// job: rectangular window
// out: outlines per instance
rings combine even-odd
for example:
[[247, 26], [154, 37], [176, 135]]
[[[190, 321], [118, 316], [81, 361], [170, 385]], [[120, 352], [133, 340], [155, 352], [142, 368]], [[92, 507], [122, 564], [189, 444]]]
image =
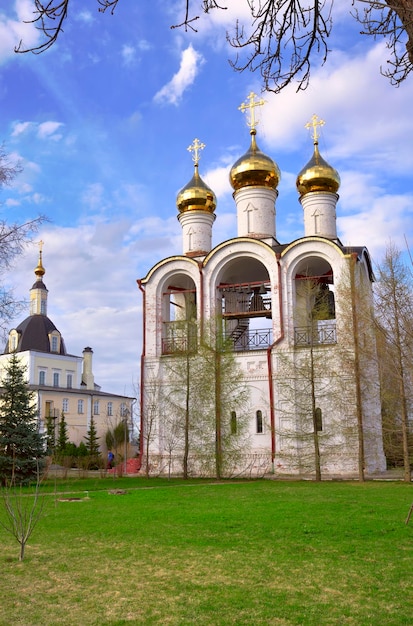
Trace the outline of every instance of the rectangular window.
[[58, 350], [58, 340], [57, 336], [52, 336], [52, 340], [51, 351], [53, 352], [57, 352]]
[[71, 374], [67, 374], [67, 388], [70, 389], [72, 388], [73, 384], [73, 375]]
[[45, 385], [46, 379], [46, 372], [44, 371], [40, 371], [39, 374], [39, 385]]
[[125, 403], [121, 403], [120, 408], [120, 416], [123, 417], [127, 417], [128, 413], [128, 411]]
[[69, 409], [69, 403], [68, 398], [63, 398], [62, 405], [62, 409], [64, 413], [67, 413]]
[[113, 404], [112, 402], [108, 402], [107, 405], [107, 414], [108, 416], [112, 416], [113, 414]]
[[95, 415], [99, 415], [99, 402], [100, 401], [96, 400], [93, 405], [93, 414]]
[[84, 412], [84, 401], [82, 400], [78, 400], [78, 414], [83, 414]]
[[53, 386], [55, 387], [59, 387], [59, 373], [55, 372], [53, 374]]
[[237, 433], [237, 419], [236, 412], [234, 411], [231, 412], [230, 423], [230, 431], [232, 435], [238, 434]]

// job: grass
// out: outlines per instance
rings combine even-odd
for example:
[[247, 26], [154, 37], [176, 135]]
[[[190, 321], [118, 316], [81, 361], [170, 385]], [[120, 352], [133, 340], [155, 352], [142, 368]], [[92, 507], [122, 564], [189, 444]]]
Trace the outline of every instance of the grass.
[[[49, 490], [47, 511], [27, 546], [25, 562], [17, 562], [18, 545], [0, 528], [1, 545], [2, 597], [0, 608], [0, 625], [45, 626], [119, 626], [127, 624], [204, 625], [308, 625], [333, 624], [379, 626], [413, 624], [413, 520], [406, 526], [405, 520], [413, 499], [413, 486], [402, 483], [374, 482], [364, 484], [261, 481], [215, 483], [133, 479], [95, 479], [58, 481], [58, 495], [52, 482], [43, 488]], [[124, 494], [109, 494], [109, 490], [127, 490]]]

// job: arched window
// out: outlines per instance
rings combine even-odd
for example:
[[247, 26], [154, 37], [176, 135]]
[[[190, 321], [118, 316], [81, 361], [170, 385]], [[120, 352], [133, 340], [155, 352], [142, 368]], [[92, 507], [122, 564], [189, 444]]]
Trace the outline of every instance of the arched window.
[[301, 346], [307, 346], [336, 343], [335, 297], [334, 290], [334, 276], [332, 267], [327, 261], [316, 256], [312, 256], [301, 260], [295, 271], [295, 291], [294, 324], [295, 344]]
[[46, 383], [46, 373], [44, 370], [40, 370], [39, 373], [39, 385], [45, 385]]
[[263, 423], [262, 412], [261, 410], [257, 410], [256, 413], [256, 430], [257, 434], [262, 434], [263, 432]]
[[230, 421], [230, 431], [232, 435], [235, 435], [237, 432], [237, 419], [236, 412], [234, 411], [231, 412]]
[[171, 281], [163, 293], [162, 316], [163, 325], [162, 336], [162, 354], [170, 354], [186, 352], [194, 352], [197, 348], [197, 326], [196, 321], [197, 317], [196, 288], [193, 280], [189, 277], [181, 274], [177, 274], [170, 279]]

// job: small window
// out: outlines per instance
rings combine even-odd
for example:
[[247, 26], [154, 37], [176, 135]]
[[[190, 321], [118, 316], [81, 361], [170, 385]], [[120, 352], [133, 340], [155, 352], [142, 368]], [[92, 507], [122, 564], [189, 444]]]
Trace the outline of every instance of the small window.
[[93, 404], [93, 414], [95, 415], [99, 415], [99, 401], [97, 400], [95, 400]]
[[58, 337], [56, 336], [52, 336], [51, 341], [51, 351], [54, 352], [58, 352]]
[[107, 414], [108, 416], [112, 416], [113, 414], [113, 404], [112, 402], [108, 402], [107, 405]]
[[237, 419], [236, 412], [234, 411], [231, 412], [230, 423], [230, 429], [231, 435], [235, 435], [237, 432]]
[[263, 432], [263, 423], [262, 412], [261, 410], [257, 410], [256, 413], [256, 430], [257, 434], [262, 434]]
[[45, 385], [46, 383], [46, 372], [44, 371], [39, 371], [39, 385]]
[[10, 351], [12, 352], [16, 350], [17, 348], [17, 336], [14, 334], [10, 337], [11, 343]]
[[322, 419], [322, 411], [319, 407], [315, 409], [315, 420], [316, 430], [317, 432], [321, 432], [323, 430]]
[[63, 398], [62, 405], [62, 409], [64, 413], [67, 413], [69, 409], [69, 403], [68, 398]]
[[67, 388], [70, 389], [72, 388], [73, 384], [73, 375], [71, 374], [67, 374]]
[[55, 387], [59, 387], [59, 373], [55, 372], [53, 374], [53, 386]]
[[83, 414], [84, 412], [84, 401], [82, 400], [78, 400], [78, 414]]
[[46, 315], [47, 312], [46, 307], [46, 301], [47, 300], [43, 299], [41, 301], [41, 313], [42, 315]]
[[121, 403], [120, 408], [120, 416], [123, 417], [127, 417], [128, 411], [125, 403]]

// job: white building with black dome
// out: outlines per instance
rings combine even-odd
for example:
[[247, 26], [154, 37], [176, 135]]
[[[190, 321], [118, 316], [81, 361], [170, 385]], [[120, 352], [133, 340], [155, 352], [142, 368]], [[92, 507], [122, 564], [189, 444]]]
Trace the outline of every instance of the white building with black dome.
[[26, 369], [29, 386], [34, 391], [38, 410], [39, 430], [45, 432], [48, 419], [52, 418], [55, 424], [55, 432], [57, 438], [60, 419], [64, 412], [69, 441], [78, 444], [84, 440], [89, 428], [92, 415], [99, 435], [101, 450], [105, 451], [105, 435], [108, 429], [114, 427], [118, 422], [127, 418], [128, 423], [132, 423], [132, 410], [134, 399], [102, 391], [101, 387], [95, 383], [93, 371], [93, 350], [89, 346], [84, 349], [81, 357], [67, 352], [63, 337], [47, 314], [48, 291], [43, 280], [45, 270], [42, 260], [42, 251], [40, 248], [38, 263], [34, 271], [36, 279], [30, 291], [30, 314], [17, 327], [10, 330], [4, 354], [0, 355], [0, 374], [2, 379], [4, 368], [12, 353], [16, 353]]
[[[173, 363], [198, 350], [206, 328], [214, 321], [230, 343], [249, 394], [248, 404], [243, 409], [248, 421], [241, 454], [228, 473], [255, 475], [269, 472], [305, 476], [355, 476], [384, 470], [386, 466], [382, 442], [380, 398], [372, 314], [372, 283], [374, 279], [368, 250], [363, 246], [351, 248], [342, 245], [337, 233], [336, 212], [340, 179], [338, 172], [323, 159], [318, 148], [318, 118], [312, 118], [314, 149], [311, 159], [297, 176], [298, 209], [303, 211], [303, 236], [291, 242], [280, 242], [277, 237], [276, 211], [282, 211], [282, 199], [278, 200], [279, 166], [257, 146], [254, 93], [249, 95], [249, 103], [243, 106], [250, 111], [250, 147], [231, 168], [230, 175], [238, 227], [237, 236], [222, 242], [212, 248], [212, 230], [215, 217], [216, 196], [199, 175], [199, 150], [204, 146], [196, 139], [193, 145], [195, 174], [177, 196], [178, 219], [182, 227], [182, 253], [159, 261], [138, 283], [143, 295], [143, 347], [141, 363], [141, 436], [143, 461], [152, 472], [181, 471], [185, 438], [182, 434], [182, 418], [172, 419], [173, 403], [164, 402], [176, 382]], [[212, 450], [222, 438], [237, 435], [237, 411], [229, 409], [222, 415], [209, 443]], [[189, 474], [201, 474], [200, 451], [189, 443]], [[211, 395], [217, 392], [211, 383]]]

